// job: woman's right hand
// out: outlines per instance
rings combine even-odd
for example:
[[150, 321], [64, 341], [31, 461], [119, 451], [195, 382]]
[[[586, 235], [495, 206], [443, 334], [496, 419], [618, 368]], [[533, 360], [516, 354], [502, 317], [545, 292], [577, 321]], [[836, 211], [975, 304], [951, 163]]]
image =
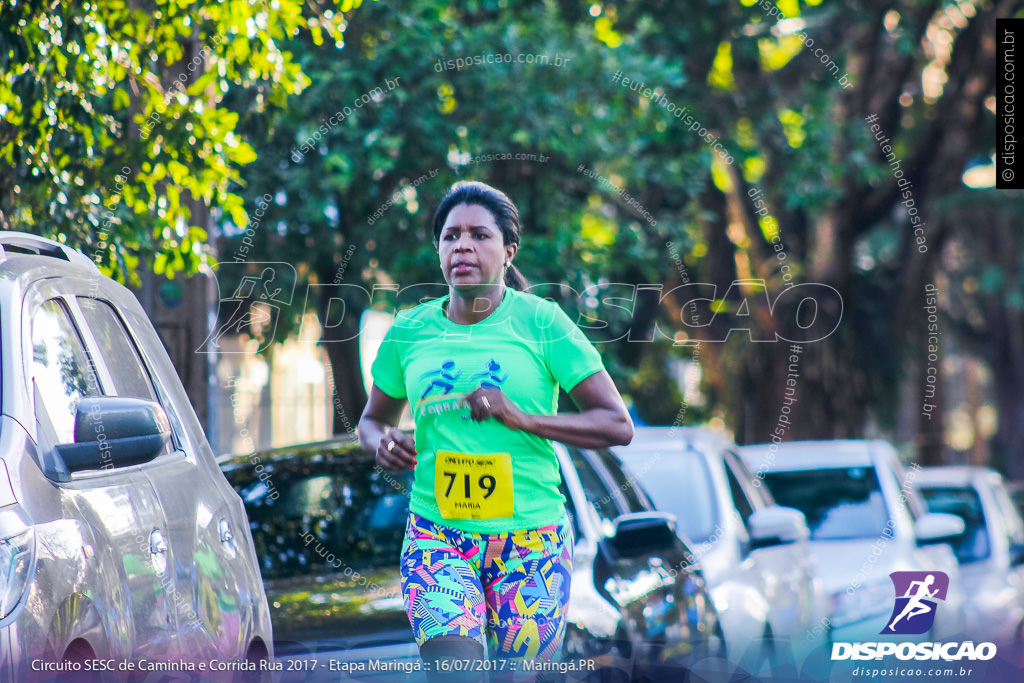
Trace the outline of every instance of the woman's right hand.
[[395, 472], [411, 469], [416, 465], [416, 457], [415, 442], [413, 438], [397, 428], [391, 427], [384, 432], [376, 451], [376, 462], [385, 469]]

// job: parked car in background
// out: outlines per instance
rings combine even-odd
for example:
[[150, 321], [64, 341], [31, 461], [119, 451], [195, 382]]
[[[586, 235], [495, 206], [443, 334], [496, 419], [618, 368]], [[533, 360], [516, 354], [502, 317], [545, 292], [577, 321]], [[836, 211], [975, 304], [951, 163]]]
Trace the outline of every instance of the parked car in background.
[[875, 440], [825, 440], [744, 446], [740, 452], [751, 471], [765, 482], [777, 502], [803, 511], [808, 524], [817, 577], [821, 578], [830, 601], [829, 621], [832, 641], [878, 640], [894, 605], [895, 589], [889, 575], [895, 570], [943, 571], [949, 576], [949, 592], [935, 619], [929, 640], [950, 637], [962, 631], [964, 594], [958, 563], [947, 541], [963, 531], [963, 521], [953, 515], [930, 513], [913, 485], [919, 467], [907, 472], [894, 449], [886, 442]]
[[[403, 606], [399, 562], [412, 482], [412, 472], [391, 473], [375, 465], [374, 456], [361, 450], [354, 436], [224, 459], [221, 467], [245, 501], [271, 604], [279, 656], [328, 652], [332, 658], [353, 661], [413, 662], [419, 656]], [[638, 667], [673, 664], [717, 653], [720, 643], [717, 619], [699, 567], [688, 559], [690, 550], [675, 536], [672, 517], [654, 511], [643, 492], [618, 486], [627, 479], [607, 452], [591, 452], [555, 444], [563, 476], [562, 488], [576, 540], [564, 657], [571, 660], [594, 660], [595, 666]]]
[[965, 521], [965, 531], [953, 539], [952, 546], [959, 562], [962, 582], [971, 587], [970, 598], [965, 606], [966, 632], [976, 639], [1004, 642], [1024, 640], [1024, 521], [1012, 503], [999, 473], [984, 467], [948, 466], [924, 468], [916, 482], [930, 510], [958, 515]]
[[745, 466], [731, 440], [721, 432], [704, 428], [646, 427], [637, 429], [631, 444], [613, 450], [653, 499], [657, 508], [672, 513], [678, 520], [678, 532], [690, 541], [704, 572], [722, 624], [728, 659], [754, 669], [767, 660], [789, 661], [825, 644], [827, 629], [813, 630], [823, 622], [827, 607], [819, 578], [815, 576], [807, 547], [808, 529], [801, 511], [778, 506]]
[[272, 656], [271, 621], [242, 502], [222, 474], [165, 349], [132, 292], [103, 276], [86, 256], [54, 241], [23, 233], [0, 232], [0, 599], [0, 681], [28, 681], [35, 661], [132, 660], [140, 672], [159, 662], [217, 663], [218, 667], [245, 660], [267, 660]]

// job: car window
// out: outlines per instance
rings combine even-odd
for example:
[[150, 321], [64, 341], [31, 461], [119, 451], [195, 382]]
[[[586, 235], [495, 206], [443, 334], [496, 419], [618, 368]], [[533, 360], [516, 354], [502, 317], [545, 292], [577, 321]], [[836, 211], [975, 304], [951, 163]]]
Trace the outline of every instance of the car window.
[[587, 499], [593, 504], [602, 518], [613, 519], [621, 513], [616, 504], [614, 495], [605, 485], [597, 471], [580, 450], [573, 448], [568, 448], [574, 466], [578, 474]]
[[591, 451], [608, 473], [617, 489], [621, 492], [623, 500], [629, 512], [644, 512], [649, 510], [652, 506], [648, 499], [646, 494], [640, 487], [639, 479], [607, 449], [601, 449]]
[[43, 406], [56, 435], [57, 443], [72, 443], [74, 439], [74, 427], [76, 412], [79, 403], [84, 397], [101, 395], [101, 389], [93, 366], [78, 332], [66, 309], [58, 300], [52, 299], [41, 305], [32, 317], [32, 343], [31, 374], [42, 398]]
[[965, 529], [951, 544], [959, 562], [964, 563], [976, 562], [988, 558], [991, 552], [990, 542], [981, 501], [976, 491], [968, 487], [950, 487], [922, 485], [920, 490], [930, 511], [957, 515], [964, 519]]
[[615, 450], [632, 474], [638, 478], [657, 509], [676, 515], [678, 527], [689, 540], [695, 543], [705, 542], [712, 536], [720, 518], [720, 512], [715, 501], [714, 488], [710, 472], [703, 456], [697, 451], [676, 445], [669, 449], [659, 449], [654, 447], [632, 446]]
[[1004, 485], [1000, 484], [992, 487], [993, 496], [1007, 532], [1007, 539], [1010, 544], [1024, 544], [1024, 520], [1017, 509], [1013, 504]]
[[776, 502], [780, 505], [796, 508], [804, 513], [814, 541], [860, 538], [877, 538], [886, 528], [889, 518], [875, 469], [871, 467], [840, 467], [812, 470], [784, 471], [767, 472], [765, 480]]
[[1020, 516], [1024, 517], [1024, 488], [1020, 488], [1016, 484], [1013, 489], [1009, 489], [1008, 492], [1011, 502]]
[[746, 484], [744, 489], [756, 509], [771, 506], [776, 504], [770, 492], [766, 486], [758, 486], [753, 482], [758, 481], [757, 476], [752, 472], [742, 458], [730, 449], [725, 455], [727, 464], [735, 473], [737, 478]]
[[732, 499], [744, 525], [747, 525], [754, 508], [746, 493], [741, 485], [732, 468], [727, 463], [725, 469]]
[[106, 393], [119, 396], [144, 398], [153, 401], [158, 401], [151, 379], [135, 346], [113, 308], [106, 301], [78, 297], [83, 316], [99, 347], [100, 352], [111, 375], [115, 386]]
[[900, 488], [902, 495], [896, 497], [892, 502], [893, 507], [905, 509], [915, 523], [926, 511], [926, 504], [921, 500], [914, 487], [907, 485], [914, 479], [899, 460], [885, 458], [879, 468], [895, 479], [896, 486]]
[[227, 476], [244, 501], [263, 576], [267, 579], [335, 573], [350, 567], [354, 572], [393, 566], [400, 554], [408, 512], [408, 494], [412, 481], [412, 472], [394, 473], [376, 470], [364, 461], [353, 459], [310, 464], [299, 460], [282, 463], [263, 463], [259, 475], [252, 469], [230, 472]]

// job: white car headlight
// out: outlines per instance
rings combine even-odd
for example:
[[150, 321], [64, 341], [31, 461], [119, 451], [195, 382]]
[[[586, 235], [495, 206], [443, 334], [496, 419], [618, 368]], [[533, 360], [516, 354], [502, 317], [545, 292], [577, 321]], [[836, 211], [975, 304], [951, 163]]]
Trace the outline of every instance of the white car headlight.
[[29, 583], [34, 551], [34, 532], [30, 529], [24, 532], [8, 538], [0, 539], [0, 621], [10, 615], [21, 600]]

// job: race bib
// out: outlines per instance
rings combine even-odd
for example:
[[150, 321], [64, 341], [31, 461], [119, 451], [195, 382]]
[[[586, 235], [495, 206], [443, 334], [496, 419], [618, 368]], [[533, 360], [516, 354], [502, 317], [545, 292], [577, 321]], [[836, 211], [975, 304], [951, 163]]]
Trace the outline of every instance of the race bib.
[[447, 519], [486, 519], [512, 517], [513, 513], [513, 478], [510, 452], [479, 455], [440, 450], [436, 453], [435, 468], [435, 495], [441, 516]]

